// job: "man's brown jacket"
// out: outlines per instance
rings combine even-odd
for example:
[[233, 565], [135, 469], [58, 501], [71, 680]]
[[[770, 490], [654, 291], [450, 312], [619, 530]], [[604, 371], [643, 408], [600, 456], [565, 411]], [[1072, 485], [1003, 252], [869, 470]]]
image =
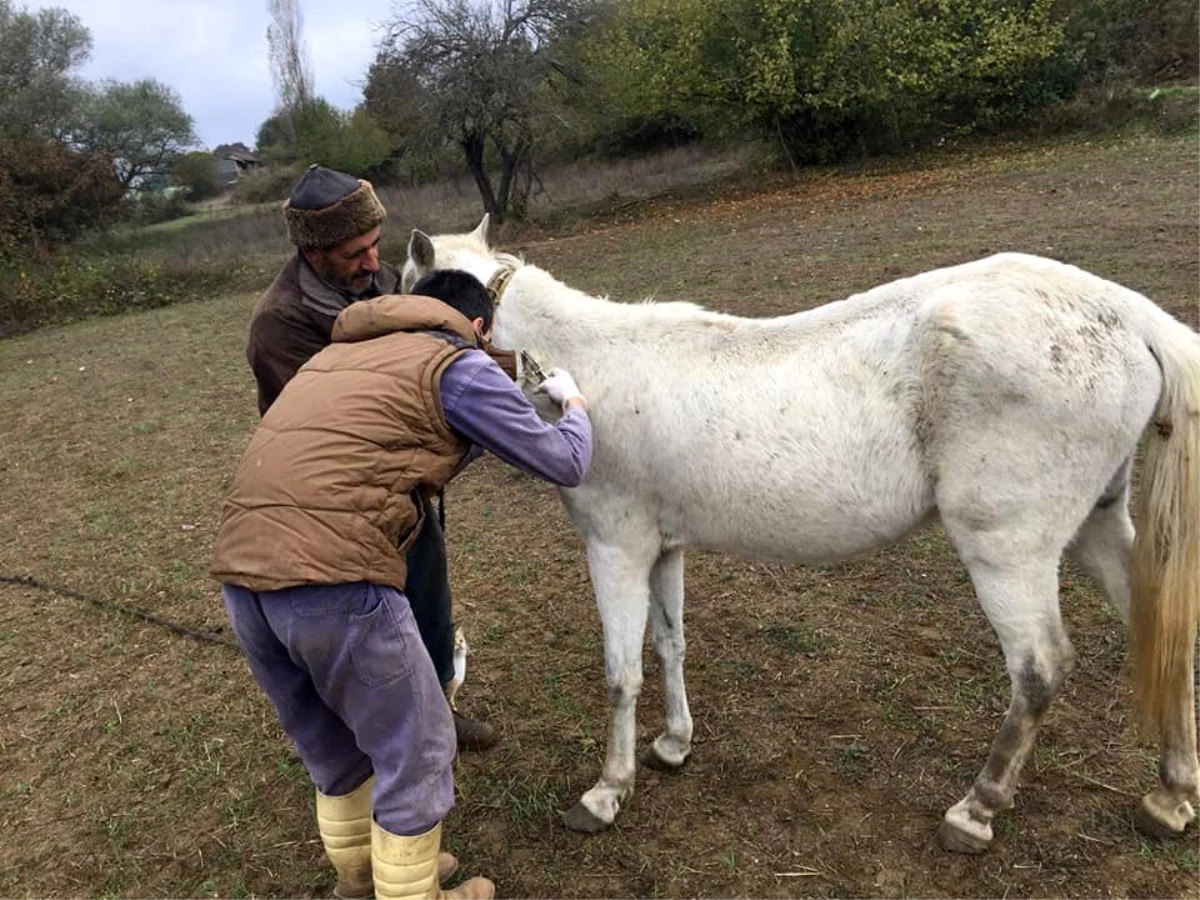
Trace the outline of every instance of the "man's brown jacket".
[[329, 584], [365, 581], [403, 589], [406, 579], [405, 552], [423, 524], [423, 499], [448, 482], [470, 447], [447, 426], [440, 398], [440, 378], [447, 365], [477, 342], [470, 322], [456, 310], [432, 298], [412, 295], [390, 295], [351, 304], [339, 316], [332, 330], [333, 343], [304, 364], [271, 405], [254, 434], [235, 474], [217, 535], [212, 574], [220, 580], [260, 592], [301, 584]]

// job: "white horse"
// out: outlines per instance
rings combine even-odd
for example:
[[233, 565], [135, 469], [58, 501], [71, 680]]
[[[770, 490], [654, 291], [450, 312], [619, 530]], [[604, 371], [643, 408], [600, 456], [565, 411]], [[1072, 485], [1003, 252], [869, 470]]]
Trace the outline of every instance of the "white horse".
[[[1200, 337], [1145, 297], [1067, 264], [1012, 252], [905, 278], [809, 311], [768, 319], [739, 318], [680, 303], [620, 304], [575, 291], [536, 266], [488, 248], [487, 216], [471, 234], [432, 237], [413, 231], [402, 286], [434, 268], [466, 270], [490, 286], [497, 301], [494, 335], [498, 347], [525, 350], [541, 365], [568, 368], [589, 400], [595, 441], [592, 469], [579, 487], [561, 491], [567, 510], [584, 542], [603, 629], [611, 716], [602, 777], [564, 817], [573, 830], [596, 831], [610, 825], [635, 784], [635, 704], [643, 682], [642, 645], [648, 617], [665, 687], [665, 727], [643, 759], [660, 767], [679, 767], [690, 754], [693, 725], [684, 689], [683, 550], [687, 545], [745, 557], [799, 563], [828, 563], [896, 542], [937, 512], [1001, 644], [1011, 684], [1011, 702], [983, 768], [966, 795], [946, 812], [937, 832], [945, 849], [979, 853], [993, 838], [993, 816], [1008, 807], [1043, 716], [1071, 667], [1073, 652], [1059, 615], [1058, 570], [1064, 550], [1095, 579], [1131, 629], [1139, 710], [1160, 739], [1160, 783], [1139, 804], [1138, 822], [1159, 837], [1181, 833], [1194, 818], [1200, 788], [1193, 672], [1200, 602], [1200, 418]], [[1136, 537], [1128, 509], [1131, 469], [1143, 433], [1147, 441]]]

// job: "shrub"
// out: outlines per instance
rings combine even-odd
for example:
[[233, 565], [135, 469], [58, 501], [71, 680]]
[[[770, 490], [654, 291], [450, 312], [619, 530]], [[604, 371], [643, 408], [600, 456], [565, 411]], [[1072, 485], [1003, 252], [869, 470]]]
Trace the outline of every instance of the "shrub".
[[197, 260], [98, 251], [87, 253], [76, 251], [55, 253], [37, 264], [11, 262], [0, 267], [0, 338], [50, 325], [61, 324], [92, 316], [105, 316], [130, 311], [161, 307], [180, 302], [203, 299], [252, 285], [267, 285], [279, 263], [275, 259], [250, 260], [228, 257]]
[[293, 185], [306, 166], [298, 163], [289, 166], [273, 165], [262, 169], [249, 171], [240, 177], [233, 190], [233, 202], [240, 204], [256, 204], [274, 201], [284, 201], [289, 196]]
[[144, 225], [160, 223], [182, 218], [191, 213], [180, 188], [164, 191], [145, 191], [129, 199], [127, 206], [130, 221]]
[[109, 219], [115, 212], [122, 194], [110, 161], [101, 155], [77, 152], [55, 141], [38, 139], [0, 141], [0, 262], [37, 255], [74, 238]]

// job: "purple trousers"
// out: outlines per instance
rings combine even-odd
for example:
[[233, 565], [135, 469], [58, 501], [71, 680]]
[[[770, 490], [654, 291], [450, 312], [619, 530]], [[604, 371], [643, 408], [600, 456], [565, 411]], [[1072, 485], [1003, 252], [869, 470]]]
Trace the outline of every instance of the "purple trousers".
[[456, 749], [454, 724], [443, 692], [405, 596], [393, 588], [363, 583], [332, 585], [310, 585], [259, 593], [227, 584], [222, 589], [232, 628], [255, 678], [269, 698], [317, 789], [334, 797], [352, 792], [374, 772], [373, 807], [376, 821], [389, 832], [401, 835], [422, 834], [444, 818], [454, 803], [452, 764]]

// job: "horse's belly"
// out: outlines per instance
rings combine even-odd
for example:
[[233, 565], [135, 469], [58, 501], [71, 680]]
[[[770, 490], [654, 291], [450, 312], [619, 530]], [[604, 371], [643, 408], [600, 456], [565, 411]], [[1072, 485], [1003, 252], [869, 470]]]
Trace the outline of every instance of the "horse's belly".
[[780, 508], [776, 501], [787, 502], [787, 496], [779, 496], [766, 503], [757, 503], [750, 497], [737, 507], [720, 509], [699, 503], [680, 516], [681, 527], [677, 531], [678, 543], [748, 558], [797, 563], [824, 563], [843, 559], [896, 542], [925, 520], [934, 507], [931, 498], [915, 496], [894, 497], [891, 503], [875, 502], [869, 505], [822, 503], [816, 506]]
[[933, 486], [915, 452], [897, 447], [881, 457], [857, 455], [853, 452], [809, 455], [766, 462], [726, 452], [722, 467], [706, 467], [707, 478], [687, 476], [697, 470], [664, 470], [654, 487], [661, 533], [671, 542], [753, 558], [810, 563], [833, 561], [889, 544], [903, 537], [928, 516], [934, 505]]

